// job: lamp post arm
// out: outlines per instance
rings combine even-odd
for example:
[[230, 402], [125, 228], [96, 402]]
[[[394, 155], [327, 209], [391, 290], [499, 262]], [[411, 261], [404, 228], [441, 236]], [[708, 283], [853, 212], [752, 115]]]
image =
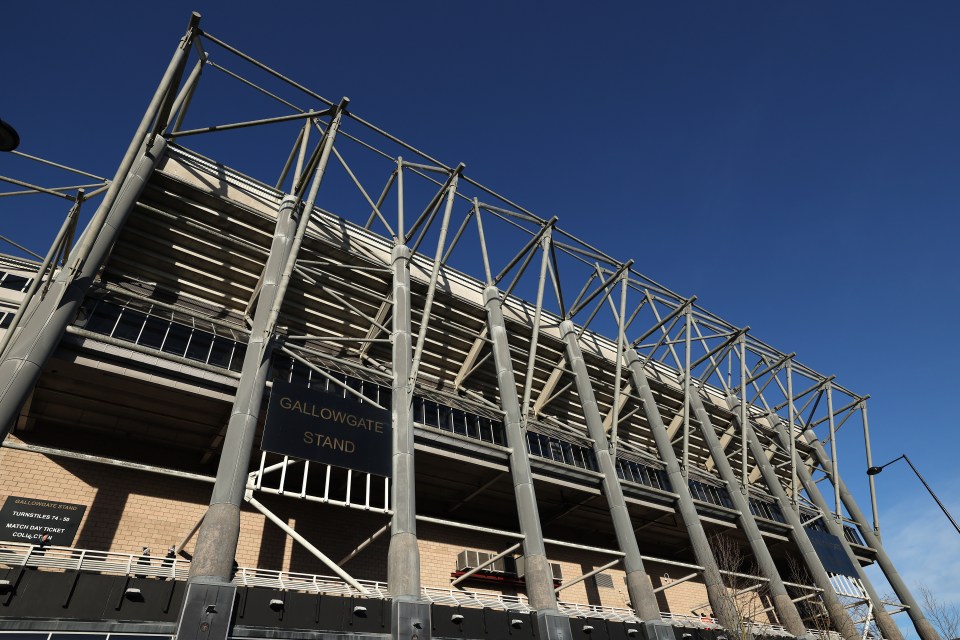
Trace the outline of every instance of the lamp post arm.
[[881, 466], [879, 469], [881, 470], [893, 464], [901, 459], [905, 459], [906, 458], [906, 454], [902, 454], [902, 455]]
[[908, 457], [905, 453], [902, 457], [908, 464], [938, 505], [954, 527], [960, 534], [960, 527], [934, 492], [917, 469], [916, 469]]

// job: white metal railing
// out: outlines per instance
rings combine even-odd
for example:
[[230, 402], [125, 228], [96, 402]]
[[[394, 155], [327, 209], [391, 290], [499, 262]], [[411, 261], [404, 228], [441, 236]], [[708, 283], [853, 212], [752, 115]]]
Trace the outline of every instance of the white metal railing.
[[[700, 616], [667, 612], [661, 612], [661, 617], [666, 621], [672, 622], [676, 626], [708, 628], [709, 629], [720, 629], [720, 623], [715, 617], [709, 616]], [[773, 636], [794, 637], [783, 626], [770, 624], [753, 622], [748, 624], [745, 630], [754, 636]]]
[[[43, 568], [58, 571], [78, 570], [111, 575], [186, 580], [189, 575], [190, 561], [177, 557], [156, 557], [148, 555], [81, 549], [57, 546], [44, 547], [26, 543], [0, 542], [0, 566]], [[383, 598], [389, 597], [385, 583], [374, 581], [358, 581], [369, 593], [363, 594], [338, 577], [254, 568], [238, 567], [233, 578], [234, 585], [243, 586], [254, 586], [314, 593], [348, 595], [365, 595]]]
[[825, 631], [813, 629], [807, 629], [808, 633], [821, 640], [843, 640], [842, 636], [838, 632], [834, 631]]
[[584, 617], [597, 618], [625, 622], [633, 622], [640, 623], [641, 621], [632, 609], [567, 602], [558, 602], [558, 607], [561, 611], [571, 617]]
[[829, 574], [829, 579], [834, 589], [838, 595], [859, 599], [867, 599], [868, 596], [861, 582], [858, 578], [851, 577], [840, 574]]
[[2, 630], [0, 634], [0, 640], [8, 636], [14, 640], [65, 640], [75, 635], [80, 640], [123, 640], [129, 640], [133, 638], [139, 638], [145, 640], [169, 640], [173, 637], [169, 634], [160, 634], [125, 632], [117, 633], [81, 631], [63, 631], [59, 630], [54, 632], [44, 631], [39, 632], [33, 631], [8, 631]]
[[471, 608], [486, 608], [524, 612], [532, 611], [526, 597], [522, 595], [513, 596], [493, 593], [487, 593], [448, 588], [423, 587], [422, 592], [423, 598], [432, 603], [457, 606], [465, 606]]
[[[136, 577], [185, 580], [189, 577], [190, 561], [177, 557], [172, 558], [107, 551], [99, 551], [58, 546], [43, 547], [27, 543], [0, 542], [0, 565], [12, 568], [32, 567], [58, 571], [73, 570]], [[233, 580], [235, 585], [322, 594], [390, 598], [385, 581], [357, 580], [369, 592], [365, 595], [339, 577], [257, 568], [237, 567]], [[422, 596], [428, 602], [445, 605], [515, 611], [524, 613], [532, 611], [526, 596], [479, 592], [450, 588], [422, 587]], [[625, 622], [641, 622], [632, 609], [565, 602], [558, 602], [558, 609], [570, 617], [589, 617]], [[662, 619], [679, 625], [720, 628], [716, 618], [667, 612], [661, 612]], [[754, 624], [751, 629], [755, 635], [784, 635], [787, 631], [780, 625]], [[814, 633], [824, 640], [840, 640], [836, 634], [830, 632], [826, 634]]]
[[57, 546], [44, 547], [27, 543], [3, 542], [0, 545], [0, 566], [45, 568], [59, 571], [78, 570], [107, 574], [125, 575], [173, 579], [187, 579], [189, 572], [189, 562], [179, 558], [152, 557], [148, 555], [143, 555], [81, 549]]

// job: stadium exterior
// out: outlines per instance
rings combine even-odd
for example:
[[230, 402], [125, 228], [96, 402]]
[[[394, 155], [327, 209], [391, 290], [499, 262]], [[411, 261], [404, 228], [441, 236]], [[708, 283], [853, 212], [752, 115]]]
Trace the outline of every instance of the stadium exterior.
[[[85, 193], [21, 185], [74, 203], [45, 261], [4, 258], [0, 264], [0, 420], [5, 438], [1, 455], [0, 627], [23, 634], [71, 633], [176, 636], [180, 638], [702, 638], [812, 635], [902, 640], [891, 614], [908, 615], [922, 640], [938, 639], [880, 543], [875, 517], [869, 522], [840, 478], [836, 430], [860, 423], [869, 461], [867, 399], [635, 271], [632, 262], [615, 259], [467, 177], [464, 165], [448, 167], [353, 114], [348, 101], [330, 102], [200, 29], [194, 14], [114, 179], [85, 187]], [[202, 80], [215, 73], [275, 101], [275, 116], [194, 128], [184, 126]], [[206, 158], [191, 143], [228, 132], [276, 136], [293, 149], [272, 178], [242, 175], [230, 157]], [[899, 602], [883, 602], [861, 567], [878, 563]], [[86, 229], [73, 243], [78, 208], [96, 198], [99, 206]], [[256, 82], [213, 59], [244, 65]]]

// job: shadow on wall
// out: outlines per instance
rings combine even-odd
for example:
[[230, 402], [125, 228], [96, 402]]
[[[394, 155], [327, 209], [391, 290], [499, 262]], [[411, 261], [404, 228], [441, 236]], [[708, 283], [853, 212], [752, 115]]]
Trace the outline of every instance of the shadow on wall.
[[[334, 562], [338, 562], [387, 522], [388, 516], [296, 499], [286, 499], [265, 495], [258, 498], [263, 504], [285, 522], [295, 522], [295, 530]], [[356, 579], [386, 581], [387, 555], [390, 537], [388, 532], [379, 537], [352, 560], [341, 567]], [[297, 541], [290, 539], [289, 570], [293, 572], [324, 575], [334, 575], [330, 568]], [[262, 557], [266, 557], [267, 539], [278, 552], [279, 558], [270, 556], [270, 561], [276, 565], [283, 562], [284, 549], [288, 543], [287, 534], [271, 522], [266, 522], [263, 537]]]
[[[584, 585], [588, 604], [594, 606], [600, 606], [602, 601], [597, 584], [598, 575], [584, 581]], [[580, 563], [581, 575], [585, 574], [596, 569], [596, 566], [591, 563]], [[559, 595], [559, 599], [563, 601], [563, 590]]]
[[198, 482], [74, 460], [48, 458], [65, 472], [94, 489], [95, 495], [88, 508], [74, 545], [80, 548], [110, 550], [137, 554], [145, 546], [149, 546], [155, 555], [162, 555], [168, 546], [177, 544], [203, 512], [209, 499], [209, 486]]

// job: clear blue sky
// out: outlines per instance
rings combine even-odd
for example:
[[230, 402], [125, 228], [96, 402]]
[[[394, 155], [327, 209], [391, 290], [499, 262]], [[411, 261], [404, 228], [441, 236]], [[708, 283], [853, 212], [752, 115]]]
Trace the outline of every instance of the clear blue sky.
[[[470, 175], [545, 217], [557, 214], [562, 227], [621, 259], [635, 258], [638, 269], [683, 295], [698, 294], [700, 303], [737, 326], [750, 325], [757, 336], [861, 394], [869, 393], [875, 457], [879, 463], [907, 452], [954, 513], [960, 513], [960, 482], [954, 472], [958, 446], [958, 341], [953, 314], [958, 310], [957, 256], [960, 148], [960, 3], [868, 2], [426, 3], [168, 3], [12, 3], [4, 8], [6, 28], [0, 47], [4, 66], [0, 116], [17, 126], [23, 150], [111, 177], [192, 9], [202, 12], [204, 28], [332, 99], [349, 95], [353, 111], [450, 164], [465, 161]], [[960, 600], [960, 539], [902, 462], [877, 477], [886, 541], [907, 580], [926, 579], [949, 599]], [[0, 200], [0, 231], [42, 252], [65, 208], [23, 221], [31, 200]], [[851, 427], [845, 434], [842, 468], [867, 508], [862, 445]], [[0, 156], [0, 174], [14, 174], [12, 159]]]

